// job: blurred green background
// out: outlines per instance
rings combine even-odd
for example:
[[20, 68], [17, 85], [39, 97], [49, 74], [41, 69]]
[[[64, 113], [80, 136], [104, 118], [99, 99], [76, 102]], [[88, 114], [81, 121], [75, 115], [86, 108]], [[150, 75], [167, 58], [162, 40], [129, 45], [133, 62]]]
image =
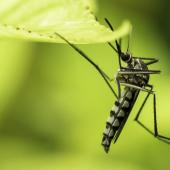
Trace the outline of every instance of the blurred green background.
[[[100, 144], [105, 123], [115, 99], [107, 87], [98, 73], [83, 58], [67, 45], [59, 44], [35, 43], [1, 39], [0, 44], [0, 154], [0, 170], [64, 170], [69, 169], [79, 170], [90, 169], [97, 170], [111, 169], [120, 170], [131, 170], [168, 169], [170, 164], [169, 160], [170, 146], [160, 142], [150, 135], [135, 122], [133, 120], [136, 113], [143, 99], [145, 94], [141, 94], [123, 131], [117, 143], [112, 145], [109, 155], [105, 154]], [[154, 57], [160, 59], [159, 63], [152, 66], [152, 69], [162, 69], [161, 75], [152, 75], [150, 83], [153, 84], [157, 93], [157, 102], [158, 122], [160, 133], [165, 135], [170, 136], [170, 114], [169, 102], [170, 94], [169, 90], [170, 80], [169, 75], [170, 71], [169, 66], [169, 42], [170, 44], [168, 1], [164, 0], [145, 0], [141, 1], [129, 0], [96, 0], [98, 11], [95, 13], [101, 23], [105, 24], [103, 20], [106, 16], [113, 24], [115, 28], [121, 24], [122, 20], [127, 19], [131, 20], [133, 26], [133, 30], [131, 42], [131, 51], [133, 55], [138, 56]], [[111, 76], [114, 76], [118, 68], [116, 55], [110, 47], [106, 44], [95, 44], [91, 45], [78, 45], [87, 54]], [[152, 97], [143, 110], [142, 121], [153, 130], [153, 114]], [[127, 43], [127, 38], [123, 38], [123, 48], [126, 49]]]

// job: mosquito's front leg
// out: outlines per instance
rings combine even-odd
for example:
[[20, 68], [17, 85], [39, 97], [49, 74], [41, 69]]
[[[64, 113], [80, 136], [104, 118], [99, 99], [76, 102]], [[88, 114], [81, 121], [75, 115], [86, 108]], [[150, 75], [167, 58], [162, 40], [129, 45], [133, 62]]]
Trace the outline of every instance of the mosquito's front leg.
[[103, 78], [106, 83], [116, 98], [118, 98], [118, 97], [115, 91], [111, 85], [110, 82], [111, 81], [113, 80], [107, 76], [107, 75], [94, 61], [90, 58], [81, 50], [76, 46], [68, 41], [68, 40], [58, 33], [54, 33], [61, 38], [63, 40], [76, 51], [87, 61], [96, 69]]

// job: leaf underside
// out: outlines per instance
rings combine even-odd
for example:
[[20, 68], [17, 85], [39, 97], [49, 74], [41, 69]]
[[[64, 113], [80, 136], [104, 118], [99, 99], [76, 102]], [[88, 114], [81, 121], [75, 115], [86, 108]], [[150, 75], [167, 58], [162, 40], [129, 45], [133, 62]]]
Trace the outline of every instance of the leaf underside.
[[21, 0], [1, 0], [0, 5], [0, 38], [12, 38], [23, 39], [33, 41], [46, 42], [61, 43], [65, 43], [54, 33], [59, 33], [72, 43], [82, 44], [91, 43], [100, 43], [114, 40], [126, 35], [131, 31], [131, 25], [128, 21], [124, 21], [118, 29], [113, 32], [109, 29], [98, 22], [95, 17], [91, 11], [91, 7], [83, 0]]

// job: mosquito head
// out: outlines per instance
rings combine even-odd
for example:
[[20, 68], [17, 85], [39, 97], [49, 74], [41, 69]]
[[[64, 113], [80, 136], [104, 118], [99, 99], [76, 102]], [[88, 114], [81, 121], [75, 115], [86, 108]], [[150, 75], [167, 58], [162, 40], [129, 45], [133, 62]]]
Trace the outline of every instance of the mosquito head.
[[130, 55], [127, 51], [126, 53], [121, 52], [120, 57], [124, 62], [129, 63], [130, 62], [132, 58], [131, 53]]

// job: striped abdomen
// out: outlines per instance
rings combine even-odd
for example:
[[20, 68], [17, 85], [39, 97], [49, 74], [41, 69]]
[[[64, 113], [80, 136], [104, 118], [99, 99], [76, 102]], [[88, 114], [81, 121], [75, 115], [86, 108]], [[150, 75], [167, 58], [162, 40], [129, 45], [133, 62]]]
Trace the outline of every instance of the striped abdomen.
[[125, 86], [124, 92], [123, 92], [119, 101], [116, 101], [110, 113], [110, 115], [106, 123], [106, 127], [104, 132], [103, 135], [102, 144], [106, 152], [108, 152], [112, 140], [116, 141], [120, 134], [132, 108], [139, 92], [139, 91], [132, 88], [126, 87]]

